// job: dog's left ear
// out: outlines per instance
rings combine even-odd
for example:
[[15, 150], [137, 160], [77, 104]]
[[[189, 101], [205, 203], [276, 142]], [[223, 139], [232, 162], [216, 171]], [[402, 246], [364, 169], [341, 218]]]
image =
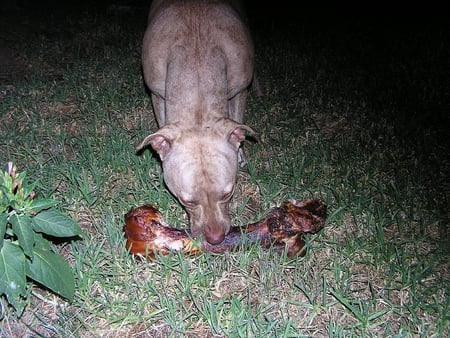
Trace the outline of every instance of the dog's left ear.
[[247, 131], [251, 136], [255, 135], [255, 131], [251, 128], [245, 125], [239, 125], [234, 128], [231, 132], [228, 137], [228, 141], [234, 146], [236, 150], [240, 147], [241, 142], [242, 142], [246, 139]]
[[239, 149], [240, 145], [246, 138], [246, 134], [253, 136], [257, 133], [253, 129], [246, 125], [238, 123], [230, 119], [223, 119], [218, 122], [221, 124], [221, 130], [223, 131], [231, 145], [237, 150]]

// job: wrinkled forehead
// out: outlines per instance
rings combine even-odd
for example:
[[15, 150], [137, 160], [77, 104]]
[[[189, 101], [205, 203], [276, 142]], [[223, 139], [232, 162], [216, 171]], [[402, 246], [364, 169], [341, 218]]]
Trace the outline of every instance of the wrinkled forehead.
[[226, 186], [233, 184], [236, 178], [237, 166], [230, 157], [219, 154], [215, 154], [214, 156], [188, 156], [184, 153], [183, 160], [179, 165], [179, 179], [186, 188], [190, 187], [193, 191], [195, 187], [217, 187], [221, 190], [224, 190]]
[[236, 176], [238, 167], [237, 162], [237, 154], [229, 149], [224, 149], [219, 146], [215, 146], [204, 144], [197, 144], [194, 148], [181, 145], [176, 146], [173, 152], [163, 165], [164, 167], [164, 176], [168, 175], [172, 176], [170, 179], [177, 182], [178, 187], [186, 191], [194, 192], [208, 187], [209, 191], [216, 189], [222, 194], [225, 191], [231, 190], [236, 180]]

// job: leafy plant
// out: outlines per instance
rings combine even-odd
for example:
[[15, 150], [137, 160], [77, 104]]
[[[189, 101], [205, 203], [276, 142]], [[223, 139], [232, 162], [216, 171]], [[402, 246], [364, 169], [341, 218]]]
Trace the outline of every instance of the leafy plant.
[[67, 238], [78, 236], [81, 232], [79, 225], [73, 220], [56, 209], [57, 201], [50, 199], [36, 199], [34, 189], [36, 182], [27, 186], [25, 180], [26, 172], [17, 173], [14, 165], [9, 161], [6, 171], [0, 172], [0, 296], [5, 297], [8, 303], [13, 306], [18, 316], [22, 314], [25, 307], [34, 282], [46, 287], [61, 296], [71, 301], [74, 294], [74, 278], [72, 269], [57, 251], [51, 240], [55, 238]]

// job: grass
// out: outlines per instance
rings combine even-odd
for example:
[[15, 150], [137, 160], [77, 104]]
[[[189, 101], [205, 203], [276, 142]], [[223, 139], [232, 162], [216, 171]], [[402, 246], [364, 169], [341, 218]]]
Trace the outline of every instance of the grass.
[[[230, 206], [235, 224], [241, 225], [264, 216], [267, 209], [289, 198], [321, 197], [330, 210], [324, 231], [307, 237], [308, 255], [294, 260], [255, 246], [219, 255], [205, 253], [195, 258], [174, 254], [149, 263], [133, 259], [126, 253], [122, 230], [124, 214], [133, 207], [149, 202], [157, 204], [168, 222], [183, 227], [188, 223], [185, 213], [163, 185], [159, 162], [148, 152], [136, 157], [134, 146], [155, 127], [149, 98], [143, 87], [139, 62], [140, 44], [145, 25], [145, 12], [142, 8], [125, 14], [110, 10], [81, 9], [74, 15], [51, 11], [37, 18], [26, 15], [8, 16], [0, 24], [7, 37], [4, 43], [16, 56], [10, 72], [0, 72], [0, 163], [11, 161], [38, 181], [38, 195], [56, 198], [84, 230], [83, 239], [60, 247], [76, 274], [75, 302], [69, 304], [46, 291], [35, 287], [31, 303], [20, 320], [9, 315], [3, 303], [1, 332], [2, 336], [108, 337], [167, 336], [236, 337], [262, 336], [275, 337], [321, 336], [340, 337], [448, 337], [450, 323], [448, 220], [448, 184], [449, 160], [442, 140], [448, 120], [445, 113], [447, 81], [442, 71], [447, 65], [445, 31], [438, 25], [426, 25], [407, 35], [403, 29], [393, 30], [386, 40], [376, 38], [389, 30], [373, 23], [355, 23], [359, 29], [333, 21], [306, 19], [303, 24], [292, 25], [264, 17], [260, 20], [251, 20], [255, 33], [258, 73], [265, 92], [264, 98], [250, 97], [246, 123], [259, 131], [258, 142], [245, 144], [249, 164], [239, 177], [239, 186]], [[428, 31], [437, 27], [437, 37], [428, 40]]]

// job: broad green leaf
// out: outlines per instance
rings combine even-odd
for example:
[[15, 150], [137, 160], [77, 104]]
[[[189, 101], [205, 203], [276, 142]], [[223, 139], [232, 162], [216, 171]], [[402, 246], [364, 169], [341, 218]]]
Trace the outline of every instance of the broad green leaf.
[[36, 248], [34, 251], [34, 258], [32, 262], [28, 261], [27, 268], [27, 275], [32, 279], [47, 287], [61, 296], [71, 301], [73, 300], [74, 292], [74, 280], [73, 271], [65, 260], [59, 255], [49, 251]]
[[3, 246], [4, 237], [6, 232], [7, 222], [7, 216], [9, 216], [5, 213], [0, 213], [0, 251]]
[[57, 205], [59, 203], [58, 202], [52, 199], [44, 199], [40, 200], [34, 200], [29, 207], [29, 209], [30, 209], [36, 213], [38, 213], [43, 210], [46, 209], [48, 209]]
[[59, 211], [53, 208], [50, 209], [44, 210], [39, 213], [32, 218], [32, 226], [35, 231], [44, 233], [52, 236], [59, 237], [71, 237], [79, 235], [82, 232], [78, 224], [70, 218]]
[[19, 245], [27, 256], [31, 258], [33, 257], [33, 246], [35, 242], [35, 233], [31, 226], [31, 218], [27, 215], [22, 214], [22, 215], [13, 214], [10, 218], [10, 222], [14, 233], [18, 239]]
[[9, 303], [15, 308], [17, 312], [21, 312], [25, 305], [21, 298], [21, 297], [26, 295], [26, 259], [22, 249], [18, 246], [8, 241], [5, 241], [1, 250], [0, 251], [0, 295], [5, 294]]
[[38, 248], [42, 250], [50, 250], [50, 249], [52, 246], [52, 242], [45, 238], [43, 236], [41, 233], [35, 233], [35, 248]]

